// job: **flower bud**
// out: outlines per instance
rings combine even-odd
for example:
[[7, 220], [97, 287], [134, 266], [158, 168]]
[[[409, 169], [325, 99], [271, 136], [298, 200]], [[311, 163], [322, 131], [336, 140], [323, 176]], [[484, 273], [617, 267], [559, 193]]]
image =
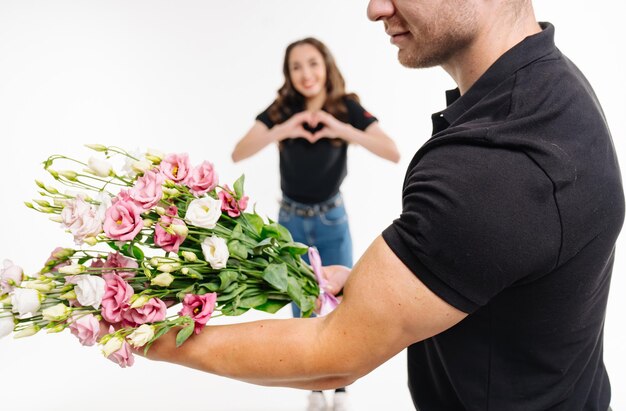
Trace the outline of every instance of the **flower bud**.
[[114, 175], [113, 167], [109, 162], [95, 157], [90, 157], [88, 160], [88, 167], [87, 171], [92, 173], [100, 177], [106, 177]]
[[60, 267], [58, 270], [60, 273], [68, 275], [75, 275], [80, 274], [86, 271], [86, 267], [84, 265], [78, 264], [71, 264], [71, 265]]
[[54, 283], [50, 280], [32, 280], [28, 281], [24, 281], [21, 283], [21, 287], [35, 290], [46, 293], [51, 291], [55, 287]]
[[71, 181], [77, 181], [78, 174], [75, 171], [71, 170], [61, 170], [57, 172], [58, 174], [59, 175]]
[[13, 336], [15, 339], [22, 338], [34, 335], [35, 334], [40, 330], [40, 329], [39, 325], [33, 324], [19, 331], [15, 332]]
[[170, 227], [175, 234], [182, 237], [186, 237], [187, 236], [189, 231], [187, 226], [183, 224], [171, 224]]
[[63, 219], [60, 215], [57, 215], [49, 217], [49, 220], [54, 222], [57, 223], [63, 223]]
[[75, 289], [73, 289], [69, 291], [64, 293], [59, 296], [60, 299], [69, 300], [76, 300], [77, 298], [77, 296], [74, 290]]
[[117, 351], [121, 348], [123, 344], [123, 340], [120, 336], [114, 336], [107, 340], [102, 349], [102, 353], [103, 353], [105, 357], [107, 357]]
[[158, 275], [151, 280], [151, 285], [155, 285], [165, 287], [167, 287], [173, 282], [174, 278], [170, 273], [165, 272]]
[[33, 200], [35, 203], [42, 207], [51, 207], [51, 205], [48, 201], [44, 200]]
[[130, 300], [131, 306], [130, 304], [130, 308], [139, 308], [146, 304], [151, 298], [150, 296], [144, 295], [133, 295]]
[[155, 333], [155, 327], [151, 325], [147, 324], [143, 324], [140, 326], [127, 337], [131, 345], [132, 345], [136, 348], [142, 347], [147, 343], [154, 337]]
[[32, 203], [28, 202], [24, 202], [24, 203], [26, 206], [27, 207], [33, 209], [35, 209], [34, 205]]
[[95, 151], [102, 152], [103, 152], [107, 151], [107, 147], [103, 145], [99, 144], [86, 144], [85, 146]]
[[42, 310], [42, 316], [44, 320], [49, 321], [61, 321], [67, 318], [71, 312], [71, 309], [63, 303], [59, 303], [55, 305]]
[[159, 216], [160, 214], [161, 216], [166, 214], [166, 210], [162, 207], [159, 206], [155, 207], [155, 210]]
[[146, 160], [142, 160], [138, 161], [133, 161], [131, 165], [132, 172], [133, 171], [139, 174], [147, 172], [153, 165], [152, 161]]
[[195, 253], [187, 251], [182, 251], [181, 253], [184, 259], [189, 262], [193, 262], [197, 261], [197, 256]]
[[155, 223], [155, 221], [150, 219], [147, 219], [147, 218], [143, 220], [143, 224], [144, 228], [148, 228], [152, 227]]
[[54, 195], [54, 194], [58, 194], [60, 192], [54, 187], [46, 185], [44, 188], [47, 192]]
[[57, 333], [61, 332], [66, 328], [66, 324], [62, 323], [63, 324], [58, 324], [54, 326], [50, 327], [47, 327], [47, 332], [48, 334], [53, 333]]
[[48, 168], [47, 167], [47, 171], [56, 179], [58, 179], [59, 175], [59, 173], [55, 170]]
[[98, 242], [99, 241], [95, 238], [97, 237], [90, 236], [83, 239], [84, 243], [85, 243], [91, 246], [95, 246]]
[[157, 270], [165, 273], [169, 273], [174, 272], [180, 269], [180, 264], [178, 263], [164, 263], [166, 264], [161, 264], [156, 267]]

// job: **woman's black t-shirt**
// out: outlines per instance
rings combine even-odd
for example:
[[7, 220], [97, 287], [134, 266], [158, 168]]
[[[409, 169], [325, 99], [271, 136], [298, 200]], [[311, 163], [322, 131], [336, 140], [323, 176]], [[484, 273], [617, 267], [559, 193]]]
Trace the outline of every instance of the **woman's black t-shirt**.
[[[281, 188], [284, 195], [295, 201], [307, 204], [312, 204], [324, 202], [338, 193], [341, 185], [347, 173], [347, 142], [338, 138], [323, 138], [313, 143], [302, 137], [294, 136], [295, 137], [283, 140], [280, 145], [280, 164]], [[347, 110], [347, 123], [362, 131], [377, 120], [356, 101], [350, 98], [344, 98]], [[256, 119], [271, 128], [276, 124], [269, 118], [269, 108], [259, 114]], [[305, 124], [304, 129], [314, 132], [324, 128], [322, 123], [315, 130]], [[304, 110], [304, 107], [293, 110], [292, 115]], [[285, 115], [281, 122], [287, 121], [289, 117]]]

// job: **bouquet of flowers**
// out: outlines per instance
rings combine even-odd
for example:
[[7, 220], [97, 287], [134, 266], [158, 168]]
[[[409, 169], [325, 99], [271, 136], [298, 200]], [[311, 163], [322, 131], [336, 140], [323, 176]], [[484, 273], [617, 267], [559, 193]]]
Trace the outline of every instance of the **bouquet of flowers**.
[[[100, 145], [87, 145], [97, 153], [84, 162], [61, 155], [52, 155], [42, 164], [55, 181], [70, 189], [63, 191], [37, 180], [41, 198], [25, 203], [30, 208], [47, 214], [73, 236], [76, 248], [55, 248], [38, 274], [29, 275], [7, 259], [0, 271], [0, 338], [13, 332], [16, 338], [32, 335], [45, 328], [50, 334], [68, 329], [85, 345], [101, 344], [104, 356], [124, 367], [134, 364], [131, 346], [147, 351], [153, 342], [174, 327], [180, 328], [176, 340], [178, 347], [194, 333], [199, 333], [213, 315], [240, 315], [251, 309], [274, 313], [291, 301], [295, 302], [306, 317], [316, 310], [322, 315], [332, 310], [338, 302], [333, 295], [325, 292], [319, 256], [314, 249], [293, 241], [288, 230], [270, 219], [266, 220], [254, 211], [246, 211], [249, 199], [244, 194], [244, 176], [239, 177], [232, 186], [220, 185], [213, 164], [207, 161], [193, 167], [187, 154], [163, 154], [154, 150], [141, 154], [130, 153], [120, 148]], [[107, 335], [100, 335], [101, 319], [112, 325]], [[182, 303], [182, 308], [172, 314], [168, 307]], [[300, 256], [308, 252], [312, 266], [304, 262]], [[57, 169], [59, 163], [70, 164], [69, 168]], [[121, 165], [119, 172], [114, 165], [116, 159]]]

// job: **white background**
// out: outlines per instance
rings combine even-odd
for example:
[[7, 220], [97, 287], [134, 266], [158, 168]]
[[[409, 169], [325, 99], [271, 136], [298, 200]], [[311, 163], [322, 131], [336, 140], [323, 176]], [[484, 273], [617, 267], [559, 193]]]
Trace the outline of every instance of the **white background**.
[[[49, 181], [40, 164], [49, 154], [62, 153], [84, 158], [92, 154], [81, 146], [86, 143], [103, 143], [132, 149], [154, 147], [166, 152], [189, 152], [194, 163], [207, 159], [215, 163], [223, 182], [231, 182], [245, 172], [247, 190], [262, 215], [276, 216], [279, 193], [277, 154], [273, 146], [253, 158], [236, 165], [229, 158], [234, 145], [273, 98], [282, 81], [281, 64], [286, 44], [311, 34], [326, 42], [338, 61], [350, 91], [358, 92], [364, 106], [380, 119], [381, 126], [395, 139], [403, 156], [400, 165], [385, 162], [359, 148], [350, 148], [349, 173], [343, 187], [352, 226], [355, 256], [359, 257], [367, 246], [401, 211], [401, 180], [414, 151], [428, 138], [431, 129], [430, 114], [445, 107], [444, 90], [455, 86], [442, 69], [412, 70], [401, 67], [381, 25], [367, 21], [365, 0], [112, 1], [0, 1], [0, 157], [1, 193], [0, 258], [9, 258], [32, 273], [37, 271], [55, 245], [73, 246], [70, 238], [55, 224], [21, 204], [36, 196], [35, 178]], [[0, 408], [15, 410], [85, 410], [130, 409], [140, 405], [153, 410], [187, 409], [202, 410], [303, 410], [306, 391], [258, 387], [166, 364], [139, 359], [132, 369], [122, 369], [102, 358], [97, 348], [84, 348], [67, 332], [15, 340], [7, 337], [0, 342]], [[535, 2], [538, 19], [555, 23], [557, 45], [586, 73], [604, 107], [622, 164], [626, 163], [624, 83], [624, 27], [617, 1], [544, 0]], [[612, 380], [614, 409], [626, 409], [626, 376], [624, 310], [626, 245], [619, 241], [606, 323], [605, 359]], [[406, 385], [405, 356], [403, 352], [349, 388], [354, 410], [412, 410]], [[259, 314], [248, 314], [233, 321], [246, 321], [264, 317]], [[290, 315], [283, 309], [277, 317]]]

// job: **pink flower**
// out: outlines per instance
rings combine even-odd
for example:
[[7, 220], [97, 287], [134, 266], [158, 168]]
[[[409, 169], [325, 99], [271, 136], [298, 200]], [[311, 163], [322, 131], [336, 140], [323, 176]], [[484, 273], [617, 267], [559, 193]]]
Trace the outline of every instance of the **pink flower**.
[[124, 341], [121, 348], [108, 356], [107, 358], [116, 363], [121, 367], [124, 368], [132, 366], [134, 363], [134, 356], [131, 348], [129, 344], [125, 341]]
[[179, 154], [174, 154], [172, 153], [165, 156], [165, 157], [160, 164], [160, 170], [166, 178], [176, 183], [183, 183], [186, 179], [189, 173], [190, 167], [188, 155], [187, 153]]
[[171, 252], [178, 252], [180, 244], [184, 241], [187, 236], [187, 229], [186, 225], [182, 219], [176, 218], [178, 211], [175, 206], [170, 206], [167, 211], [167, 213], [160, 218], [158, 223], [154, 226], [154, 243], [166, 251]]
[[213, 164], [205, 160], [203, 163], [193, 168], [187, 178], [186, 184], [190, 189], [193, 194], [197, 197], [199, 197], [214, 189], [218, 183], [218, 176], [214, 169]]
[[161, 200], [163, 193], [162, 188], [165, 178], [162, 174], [152, 170], [145, 173], [142, 177], [138, 178], [133, 188], [129, 191], [129, 195], [138, 206], [145, 210], [147, 210], [155, 206]]
[[229, 187], [225, 184], [225, 190], [220, 191], [218, 195], [222, 203], [221, 209], [223, 212], [227, 212], [230, 217], [238, 217], [240, 214], [240, 212], [245, 210], [247, 206], [248, 198], [247, 196], [243, 196], [240, 200], [236, 200], [236, 198], [231, 194], [232, 192]]
[[106, 284], [105, 291], [102, 301], [102, 307], [101, 312], [104, 319], [110, 323], [118, 323], [122, 321], [124, 312], [129, 309], [129, 301], [134, 292], [131, 286], [127, 283], [118, 275], [109, 273], [102, 276], [104, 279]]
[[0, 295], [13, 291], [14, 287], [20, 285], [24, 277], [22, 268], [18, 266], [13, 264], [12, 260], [3, 260], [3, 268], [0, 268]]
[[113, 202], [106, 212], [104, 224], [104, 231], [109, 238], [120, 241], [128, 241], [134, 239], [143, 227], [143, 221], [140, 215], [142, 210], [132, 201], [118, 196]]
[[[104, 270], [103, 273], [109, 273], [116, 274], [125, 280], [135, 277], [135, 271], [133, 270], [138, 268], [138, 263], [133, 259], [124, 256], [117, 252], [114, 253], [109, 253], [105, 262], [102, 267], [107, 268], [112, 268], [112, 270]], [[124, 270], [129, 269], [131, 270]]]
[[194, 320], [195, 324], [194, 330], [196, 334], [199, 334], [202, 329], [209, 320], [214, 310], [217, 296], [216, 292], [202, 295], [188, 294], [184, 296], [183, 303], [183, 307], [179, 314], [181, 316], [189, 316]]
[[133, 327], [146, 323], [150, 323], [164, 320], [167, 313], [167, 308], [165, 303], [160, 298], [152, 298], [146, 303], [140, 307], [127, 309], [123, 314], [123, 320]]
[[99, 322], [93, 314], [82, 315], [78, 314], [74, 314], [71, 318], [69, 327], [72, 334], [77, 337], [82, 345], [88, 346], [92, 346], [96, 343], [99, 336], [100, 329]]

